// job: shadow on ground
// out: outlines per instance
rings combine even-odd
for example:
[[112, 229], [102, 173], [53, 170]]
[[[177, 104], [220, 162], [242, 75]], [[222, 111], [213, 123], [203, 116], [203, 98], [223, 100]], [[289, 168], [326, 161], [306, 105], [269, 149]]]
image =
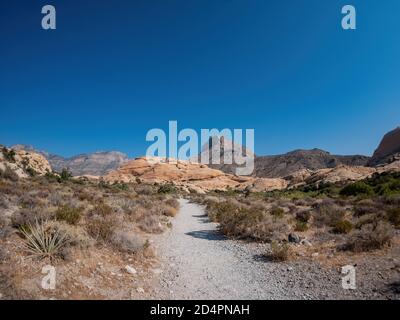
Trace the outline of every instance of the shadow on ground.
[[192, 215], [192, 217], [197, 218], [200, 222], [205, 223], [209, 223], [210, 221], [207, 214], [203, 214], [201, 215]]
[[226, 240], [227, 238], [215, 230], [200, 230], [198, 231], [194, 231], [186, 233], [184, 234], [191, 236], [195, 238], [209, 240], [217, 241]]

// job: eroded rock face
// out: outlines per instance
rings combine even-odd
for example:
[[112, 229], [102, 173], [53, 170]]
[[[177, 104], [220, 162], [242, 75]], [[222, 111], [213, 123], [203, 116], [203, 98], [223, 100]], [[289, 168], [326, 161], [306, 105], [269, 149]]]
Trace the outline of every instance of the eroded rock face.
[[193, 190], [200, 193], [212, 190], [221, 190], [234, 189], [243, 190], [246, 188], [251, 191], [267, 191], [284, 188], [287, 184], [285, 180], [281, 179], [266, 179], [260, 178], [242, 177], [231, 175], [196, 162], [177, 160], [168, 160], [164, 158], [151, 158], [141, 157], [126, 163], [117, 170], [111, 172], [103, 177], [106, 182], [134, 182], [139, 180], [148, 183], [172, 183], [186, 190]]
[[334, 183], [348, 181], [356, 181], [364, 179], [369, 177], [376, 172], [376, 168], [364, 167], [357, 167], [359, 166], [352, 167], [343, 165], [330, 169], [324, 169], [318, 170], [305, 179], [306, 184]]
[[[29, 172], [39, 175], [44, 175], [49, 172], [52, 172], [52, 168], [46, 158], [40, 154], [34, 152], [21, 149], [15, 150], [9, 148], [6, 148], [0, 152], [0, 168], [3, 172], [7, 168], [8, 168], [15, 172], [20, 178], [26, 178], [29, 176]], [[12, 160], [7, 158], [4, 154], [4, 152], [10, 152], [13, 150], [14, 154]]]
[[379, 145], [368, 164], [371, 166], [385, 165], [385, 164], [400, 160], [400, 127], [399, 127], [389, 132], [384, 136]]

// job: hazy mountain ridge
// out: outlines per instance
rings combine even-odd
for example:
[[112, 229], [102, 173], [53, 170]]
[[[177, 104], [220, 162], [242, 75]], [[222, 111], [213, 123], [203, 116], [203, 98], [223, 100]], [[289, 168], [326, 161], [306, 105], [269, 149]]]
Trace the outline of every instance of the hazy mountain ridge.
[[[255, 156], [253, 176], [267, 178], [274, 178], [285, 177], [300, 171], [305, 170], [315, 171], [322, 169], [334, 168], [342, 165], [349, 166], [372, 166], [370, 167], [385, 165], [400, 159], [400, 128], [396, 128], [385, 135], [374, 153], [372, 157], [361, 155], [333, 155], [326, 151], [320, 149], [304, 150], [295, 150], [285, 154], [277, 155]], [[13, 149], [23, 149], [39, 153], [46, 157], [53, 169], [57, 171], [67, 168], [71, 171], [73, 175], [92, 175], [101, 176], [117, 169], [129, 160], [127, 155], [118, 151], [98, 152], [86, 154], [82, 154], [67, 158], [57, 155], [35, 150], [32, 146], [20, 145], [14, 145]], [[225, 164], [223, 160], [225, 154], [230, 161], [235, 158], [239, 149], [235, 148], [231, 141], [220, 138], [220, 146], [213, 144], [216, 140], [215, 137], [202, 147], [202, 155], [208, 148], [210, 161], [213, 154], [221, 159], [219, 164], [209, 164], [210, 168], [217, 169], [229, 174], [235, 174], [235, 169], [239, 166], [229, 163]], [[252, 153], [243, 147], [242, 154], [248, 152]], [[198, 158], [200, 160], [201, 153]]]
[[40, 151], [29, 145], [16, 145], [11, 147], [17, 150], [22, 149], [36, 152], [43, 155], [49, 162], [54, 171], [60, 171], [65, 168], [68, 168], [74, 176], [87, 175], [92, 175], [99, 176], [104, 175], [111, 171], [116, 169], [128, 160], [128, 156], [122, 152], [114, 151], [104, 151], [85, 154], [80, 154], [72, 157], [66, 158], [55, 154], [51, 154], [44, 151]]

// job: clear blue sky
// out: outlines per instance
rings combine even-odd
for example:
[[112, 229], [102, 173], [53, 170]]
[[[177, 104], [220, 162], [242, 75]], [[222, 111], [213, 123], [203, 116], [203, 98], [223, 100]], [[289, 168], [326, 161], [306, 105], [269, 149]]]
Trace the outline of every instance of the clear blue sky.
[[[400, 124], [400, 0], [273, 0], [145, 0], [139, 1], [65, 0], [27, 1], [0, 1], [0, 106], [1, 110], [0, 143], [8, 145], [22, 143], [65, 156], [99, 150], [120, 150], [132, 156], [144, 154], [149, 143], [145, 141], [146, 132], [154, 127], [166, 128], [169, 120], [178, 120], [179, 128], [254, 128], [256, 154], [277, 154], [300, 148], [321, 148], [337, 154], [371, 154], [384, 133]], [[349, 2], [357, 8], [357, 31], [341, 30], [341, 7]], [[41, 30], [41, 6], [52, 3], [57, 9], [57, 31]]]

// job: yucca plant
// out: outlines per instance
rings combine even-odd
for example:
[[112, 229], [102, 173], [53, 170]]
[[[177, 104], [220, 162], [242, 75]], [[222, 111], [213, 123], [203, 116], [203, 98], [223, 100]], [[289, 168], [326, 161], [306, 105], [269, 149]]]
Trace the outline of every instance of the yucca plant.
[[47, 257], [51, 259], [55, 258], [56, 256], [60, 254], [60, 250], [66, 245], [68, 241], [67, 237], [63, 234], [57, 229], [53, 230], [46, 228], [46, 223], [44, 222], [41, 223], [36, 220], [34, 224], [29, 223], [19, 228], [25, 239], [24, 247], [27, 252], [32, 256], [40, 258], [45, 258]]

